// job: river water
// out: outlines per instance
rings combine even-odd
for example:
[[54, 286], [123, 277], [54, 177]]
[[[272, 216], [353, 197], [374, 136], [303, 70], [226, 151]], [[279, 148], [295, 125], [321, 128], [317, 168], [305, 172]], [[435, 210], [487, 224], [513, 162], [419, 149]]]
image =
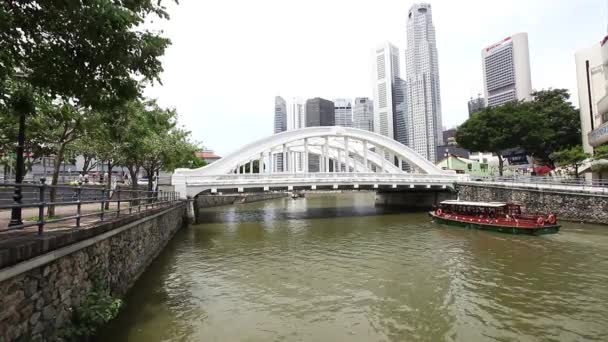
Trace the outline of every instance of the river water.
[[337, 195], [314, 195], [304, 199], [284, 199], [202, 210], [203, 223], [180, 231], [141, 277], [125, 299], [125, 309], [97, 336], [100, 341], [575, 341], [608, 341], [608, 227], [565, 223], [560, 234], [540, 237], [518, 236], [435, 225], [422, 213], [400, 213], [375, 207], [372, 193], [352, 193]]

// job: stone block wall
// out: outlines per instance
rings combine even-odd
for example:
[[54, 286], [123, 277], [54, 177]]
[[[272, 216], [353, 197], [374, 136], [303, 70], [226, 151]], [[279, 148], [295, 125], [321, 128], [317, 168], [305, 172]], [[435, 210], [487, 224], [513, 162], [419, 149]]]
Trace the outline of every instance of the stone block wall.
[[457, 184], [460, 200], [483, 201], [492, 201], [507, 202], [512, 201], [522, 203], [527, 212], [531, 212], [554, 213], [560, 219], [580, 222], [604, 224], [608, 224], [608, 196], [583, 193], [572, 193], [533, 189], [514, 188], [467, 183], [465, 184]]
[[185, 205], [182, 203], [175, 207], [165, 210], [118, 228], [9, 267], [0, 270], [0, 342], [21, 340], [26, 341], [54, 341], [57, 333], [70, 320], [72, 308], [78, 306], [97, 282], [109, 288], [116, 296], [122, 296], [143, 272], [149, 264], [162, 250], [177, 230], [181, 229], [184, 218]]

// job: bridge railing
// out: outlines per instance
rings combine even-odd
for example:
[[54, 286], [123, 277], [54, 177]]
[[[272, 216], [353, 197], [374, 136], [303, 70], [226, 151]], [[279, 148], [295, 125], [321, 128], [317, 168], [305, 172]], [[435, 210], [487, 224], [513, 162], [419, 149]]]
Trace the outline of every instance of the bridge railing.
[[508, 186], [518, 186], [544, 188], [560, 190], [558, 189], [573, 191], [580, 190], [593, 192], [597, 193], [608, 194], [608, 180], [593, 180], [582, 178], [554, 177], [535, 176], [485, 176], [481, 177], [474, 177], [470, 180], [479, 182], [496, 183]]
[[[170, 205], [181, 200], [178, 192], [133, 190], [118, 188], [112, 190], [101, 187], [69, 186], [49, 186], [42, 179], [40, 183], [1, 183], [0, 188], [20, 189], [22, 194], [29, 194], [29, 197], [16, 200], [9, 204], [0, 202], [0, 232], [19, 230], [30, 227], [37, 226], [39, 235], [44, 232], [45, 225], [58, 222], [75, 221], [75, 228], [81, 227], [82, 218], [96, 217], [101, 221]], [[57, 212], [62, 212], [68, 216], [47, 217], [44, 212], [52, 205]], [[57, 195], [52, 202], [50, 196], [51, 189], [55, 189], [56, 193], [60, 191], [71, 193], [69, 197]], [[13, 221], [11, 213], [14, 209], [19, 209], [22, 213], [18, 215], [21, 221], [17, 220]], [[38, 209], [33, 212], [28, 212], [27, 209]], [[98, 205], [97, 210], [94, 205]]]
[[357, 181], [373, 181], [384, 182], [388, 181], [411, 182], [453, 182], [457, 180], [469, 180], [468, 175], [462, 175], [452, 174], [442, 175], [412, 174], [405, 173], [401, 174], [381, 173], [338, 172], [320, 173], [291, 173], [286, 172], [267, 174], [268, 173], [214, 175], [198, 176], [186, 176], [186, 184], [192, 185], [199, 184], [214, 184], [258, 182], [273, 182], [306, 180], [312, 182], [320, 181], [325, 182], [333, 180], [340, 181], [346, 180]]

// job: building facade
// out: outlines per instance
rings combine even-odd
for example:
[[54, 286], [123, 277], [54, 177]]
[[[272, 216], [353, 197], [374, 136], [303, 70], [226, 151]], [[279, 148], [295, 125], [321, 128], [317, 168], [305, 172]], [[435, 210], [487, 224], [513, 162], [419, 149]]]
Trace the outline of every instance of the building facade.
[[306, 102], [306, 127], [323, 126], [335, 126], [335, 114], [334, 103], [331, 101], [317, 97], [318, 98], [308, 99]]
[[485, 100], [483, 97], [479, 96], [476, 98], [471, 98], [469, 102], [468, 103], [468, 108], [469, 118], [475, 113], [482, 111], [486, 106], [485, 104]]
[[[577, 76], [577, 83], [580, 113], [582, 140], [584, 152], [593, 153], [596, 147], [608, 144], [608, 35], [602, 41], [588, 48], [577, 51], [575, 57]], [[608, 179], [608, 172], [604, 171], [598, 172], [597, 170], [585, 175], [597, 179]]]
[[407, 25], [406, 72], [406, 96], [408, 121], [412, 123], [407, 127], [408, 145], [421, 155], [434, 163], [436, 159], [436, 146], [442, 145], [442, 123], [438, 55], [436, 45], [435, 29], [432, 20], [431, 4], [414, 4], [408, 12]]
[[577, 81], [581, 123], [582, 127], [582, 137], [584, 150], [589, 153], [593, 153], [593, 148], [599, 146], [608, 142], [608, 36], [600, 42], [591, 47], [577, 51], [575, 57], [577, 72]]
[[527, 33], [517, 33], [487, 47], [481, 50], [483, 73], [484, 87], [486, 106], [497, 106], [511, 101], [526, 100], [531, 99], [532, 88], [531, 81], [529, 56], [528, 41], [528, 37]]
[[334, 98], [335, 125], [338, 126], [349, 127], [353, 127], [353, 112], [352, 99], [344, 98]]
[[[307, 127], [306, 126], [306, 118], [305, 114], [306, 104], [302, 98], [298, 97], [293, 97], [288, 103], [288, 130], [295, 130]], [[303, 153], [292, 152], [288, 163], [292, 163], [296, 168], [296, 172], [300, 172], [304, 171], [304, 160]]]
[[289, 102], [287, 108], [287, 130], [291, 130], [300, 129], [306, 127], [305, 114], [305, 110], [306, 106], [305, 101], [301, 98], [297, 97], [293, 97]]
[[372, 100], [366, 97], [356, 98], [355, 101], [353, 111], [353, 127], [356, 128], [369, 131], [374, 131], [373, 122], [373, 112], [374, 108]]
[[[276, 134], [287, 130], [287, 106], [286, 101], [281, 97], [276, 95], [275, 100], [275, 105], [274, 128], [274, 133]], [[273, 160], [272, 164], [275, 172], [283, 171], [284, 163], [283, 158], [283, 154], [277, 153], [272, 156]]]
[[[334, 103], [331, 101], [317, 97], [317, 98], [306, 100], [306, 127], [323, 126], [335, 126], [335, 110]], [[308, 166], [309, 172], [321, 172], [320, 163], [320, 156], [315, 154], [309, 154], [308, 159]]]
[[400, 70], [399, 63], [399, 49], [387, 41], [377, 47], [373, 56], [374, 65], [372, 71], [374, 100], [373, 103], [373, 128], [376, 133], [395, 139], [395, 135], [394, 118], [397, 104], [393, 90], [399, 87]]

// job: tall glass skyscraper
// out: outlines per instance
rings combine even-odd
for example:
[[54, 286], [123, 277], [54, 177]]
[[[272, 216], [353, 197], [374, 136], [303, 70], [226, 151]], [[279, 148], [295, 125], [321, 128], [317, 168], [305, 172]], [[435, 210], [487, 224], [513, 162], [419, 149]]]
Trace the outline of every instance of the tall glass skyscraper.
[[355, 101], [353, 111], [353, 127], [360, 129], [371, 131], [373, 132], [373, 101], [365, 96], [361, 98], [356, 98]]
[[337, 98], [333, 100], [334, 104], [335, 114], [335, 125], [338, 126], [348, 127], [352, 127], [353, 123], [353, 115], [352, 100], [345, 98]]
[[407, 25], [406, 72], [406, 105], [408, 109], [408, 121], [412, 121], [410, 126], [406, 124], [408, 132], [408, 145], [421, 155], [434, 163], [436, 158], [436, 146], [442, 145], [442, 121], [437, 49], [436, 44], [435, 30], [432, 20], [431, 4], [414, 4], [408, 12]]
[[[275, 96], [275, 105], [274, 128], [274, 133], [276, 134], [287, 130], [287, 105], [285, 100], [279, 96]], [[274, 162], [271, 164], [274, 165], [275, 172], [283, 171], [283, 153], [276, 153], [278, 154], [273, 154]]]

